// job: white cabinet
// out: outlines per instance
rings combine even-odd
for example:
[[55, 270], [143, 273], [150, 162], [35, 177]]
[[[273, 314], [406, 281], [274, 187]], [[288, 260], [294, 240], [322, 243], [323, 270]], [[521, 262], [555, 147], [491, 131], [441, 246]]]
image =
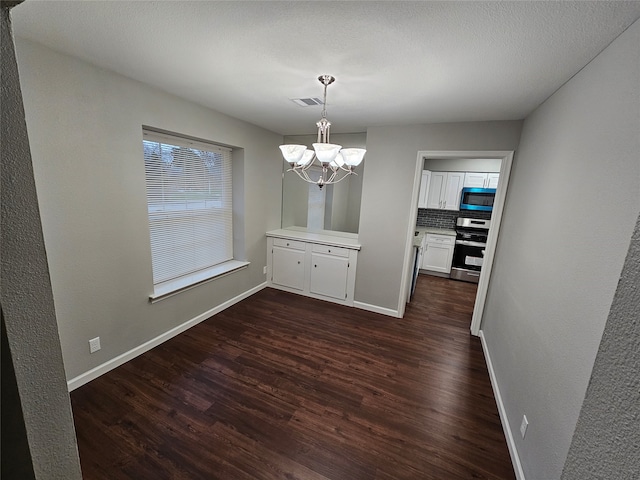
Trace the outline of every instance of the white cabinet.
[[461, 191], [463, 187], [465, 174], [464, 172], [432, 172], [427, 201], [427, 208], [451, 210], [459, 210], [459, 204]]
[[420, 188], [418, 202], [418, 208], [428, 208], [428, 196], [430, 188], [431, 175], [431, 171], [423, 170], [421, 178]]
[[[280, 235], [286, 235], [287, 229], [267, 233], [268, 254], [267, 263], [267, 282], [271, 287], [347, 305], [353, 306], [357, 253], [360, 247], [355, 241], [344, 245], [323, 243], [323, 234], [305, 234], [297, 232], [290, 235], [303, 238], [286, 238], [270, 236], [276, 232]], [[326, 241], [331, 240], [339, 242], [344, 239], [324, 235]]]
[[451, 172], [447, 174], [446, 189], [444, 199], [444, 209], [449, 210], [459, 210], [460, 199], [464, 181], [464, 173], [460, 172]]
[[427, 208], [434, 209], [441, 209], [442, 207], [443, 195], [446, 188], [446, 184], [447, 172], [432, 172], [428, 193], [427, 202]]
[[464, 188], [497, 188], [499, 177], [499, 173], [466, 172], [464, 180]]
[[322, 245], [313, 245], [311, 256], [310, 284], [309, 289], [310, 293], [321, 295], [343, 300], [347, 298], [348, 268], [349, 270], [349, 253], [347, 249]]
[[465, 173], [464, 188], [485, 188], [487, 180], [487, 173], [470, 172]]
[[280, 239], [274, 239], [273, 243], [272, 252], [273, 259], [272, 266], [272, 283], [298, 290], [304, 290], [305, 266], [305, 252], [306, 246], [303, 242]]
[[487, 184], [486, 188], [490, 188], [497, 189], [499, 180], [499, 173], [488, 173]]
[[446, 274], [450, 273], [451, 269], [455, 239], [454, 236], [434, 234], [425, 234], [423, 253], [421, 267], [422, 269]]

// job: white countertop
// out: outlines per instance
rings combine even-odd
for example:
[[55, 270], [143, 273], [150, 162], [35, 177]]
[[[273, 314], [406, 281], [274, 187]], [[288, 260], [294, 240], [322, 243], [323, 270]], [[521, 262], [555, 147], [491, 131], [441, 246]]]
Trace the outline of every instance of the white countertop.
[[273, 237], [304, 241], [307, 242], [342, 247], [351, 249], [360, 250], [361, 246], [358, 242], [358, 235], [353, 233], [331, 231], [325, 230], [317, 232], [309, 232], [306, 228], [300, 227], [290, 227], [283, 229], [273, 230], [265, 233], [267, 237]]

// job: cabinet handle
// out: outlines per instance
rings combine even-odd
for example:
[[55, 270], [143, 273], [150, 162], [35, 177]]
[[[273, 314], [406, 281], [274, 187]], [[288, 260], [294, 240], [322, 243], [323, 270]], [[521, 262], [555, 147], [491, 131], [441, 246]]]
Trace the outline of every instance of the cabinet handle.
[[288, 246], [291, 244], [287, 243], [285, 244]]
[[331, 253], [331, 251], [332, 250], [328, 249], [328, 253]]
[[299, 261], [296, 263], [300, 264], [302, 262]]

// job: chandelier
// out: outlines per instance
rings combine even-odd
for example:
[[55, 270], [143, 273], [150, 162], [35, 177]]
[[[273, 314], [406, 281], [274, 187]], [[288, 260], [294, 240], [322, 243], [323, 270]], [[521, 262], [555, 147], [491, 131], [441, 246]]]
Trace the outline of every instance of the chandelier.
[[[310, 150], [304, 145], [281, 145], [280, 147], [285, 161], [290, 167], [287, 172], [293, 171], [306, 182], [316, 184], [321, 188], [325, 185], [338, 183], [349, 175], [356, 174], [354, 170], [363, 160], [366, 150], [359, 148], [344, 148], [340, 145], [329, 143], [330, 129], [331, 124], [326, 117], [326, 106], [327, 86], [334, 82], [335, 78], [329, 75], [322, 75], [317, 78], [324, 86], [323, 108], [320, 120], [316, 123], [318, 130], [317, 143], [312, 144], [314, 150]], [[308, 170], [317, 162], [322, 169], [322, 173], [316, 181], [309, 176]]]

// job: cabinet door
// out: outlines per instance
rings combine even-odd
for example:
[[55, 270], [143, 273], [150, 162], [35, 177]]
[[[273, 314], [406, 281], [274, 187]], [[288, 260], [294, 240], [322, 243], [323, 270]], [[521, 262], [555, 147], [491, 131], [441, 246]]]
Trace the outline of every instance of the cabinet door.
[[427, 199], [427, 208], [436, 209], [440, 209], [444, 207], [442, 207], [443, 199], [442, 199], [446, 186], [447, 172], [432, 172], [431, 177], [429, 189]]
[[303, 251], [274, 246], [272, 252], [272, 283], [299, 290], [304, 290], [304, 264], [305, 252]]
[[449, 245], [443, 245], [431, 243], [427, 243], [426, 248], [423, 254], [421, 267], [424, 269], [444, 273], [450, 273], [452, 260], [453, 246]]
[[418, 201], [418, 208], [427, 208], [428, 198], [429, 188], [430, 190], [431, 173], [430, 171], [424, 170], [421, 177], [420, 189]]
[[347, 282], [349, 263], [349, 259], [347, 258], [316, 253], [313, 252], [310, 273], [310, 292], [316, 294], [343, 300], [347, 299]]
[[488, 173], [487, 176], [487, 181], [486, 188], [491, 188], [496, 189], [498, 185], [499, 179], [499, 173]]
[[443, 208], [447, 210], [459, 210], [459, 206], [461, 193], [463, 187], [465, 174], [462, 172], [449, 172], [446, 177], [447, 179], [446, 188], [444, 197]]
[[467, 172], [464, 178], [464, 188], [483, 188], [486, 186], [487, 178], [487, 173]]

